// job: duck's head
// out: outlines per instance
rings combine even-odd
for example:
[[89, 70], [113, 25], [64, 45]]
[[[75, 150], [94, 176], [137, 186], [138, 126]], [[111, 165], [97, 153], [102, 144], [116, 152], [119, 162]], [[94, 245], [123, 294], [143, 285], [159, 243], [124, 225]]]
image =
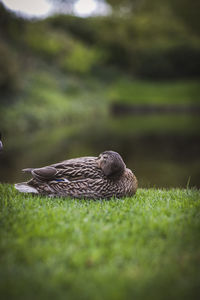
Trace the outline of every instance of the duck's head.
[[117, 152], [111, 151], [103, 151], [105, 152], [101, 153], [97, 159], [98, 164], [101, 169], [106, 176], [111, 178], [114, 177], [119, 177], [124, 173], [126, 166], [122, 158]]

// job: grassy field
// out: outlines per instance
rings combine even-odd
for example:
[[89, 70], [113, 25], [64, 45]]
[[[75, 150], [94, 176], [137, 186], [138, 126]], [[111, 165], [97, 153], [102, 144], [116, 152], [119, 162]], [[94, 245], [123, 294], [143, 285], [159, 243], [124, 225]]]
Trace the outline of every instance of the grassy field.
[[199, 104], [199, 95], [200, 89], [198, 80], [184, 80], [158, 81], [150, 81], [132, 80], [122, 79], [115, 82], [111, 85], [109, 95], [110, 100], [112, 101], [131, 104], [157, 104], [162, 105], [169, 104], [173, 105], [174, 104], [184, 105]]
[[122, 299], [197, 299], [200, 281], [200, 194], [198, 190], [184, 189], [186, 190], [173, 189], [169, 190], [139, 189], [136, 197], [106, 201], [92, 201], [65, 199], [50, 199], [43, 197], [34, 197], [17, 193], [11, 185], [0, 184], [0, 206], [1, 210], [0, 221], [0, 294], [2, 299]]

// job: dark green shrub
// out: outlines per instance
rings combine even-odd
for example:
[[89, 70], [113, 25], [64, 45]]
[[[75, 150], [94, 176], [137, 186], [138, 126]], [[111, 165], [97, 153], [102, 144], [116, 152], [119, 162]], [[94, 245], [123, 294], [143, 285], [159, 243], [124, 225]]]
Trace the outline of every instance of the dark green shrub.
[[9, 48], [1, 39], [0, 42], [0, 94], [2, 94], [10, 92], [14, 92], [18, 89], [19, 85], [20, 72], [19, 71], [19, 66], [16, 53]]

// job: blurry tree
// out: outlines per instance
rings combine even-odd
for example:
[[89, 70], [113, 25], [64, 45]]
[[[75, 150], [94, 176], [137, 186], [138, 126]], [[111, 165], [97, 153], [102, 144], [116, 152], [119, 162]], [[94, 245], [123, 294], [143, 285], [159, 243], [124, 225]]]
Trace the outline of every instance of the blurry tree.
[[102, 55], [101, 51], [97, 48], [93, 47], [89, 47], [80, 42], [76, 41], [77, 42], [73, 42], [68, 52], [65, 57], [61, 60], [60, 64], [64, 70], [74, 72], [72, 73], [85, 74], [91, 72], [93, 67], [94, 67], [100, 63], [102, 59]]
[[200, 1], [198, 0], [192, 0], [194, 1], [188, 0], [169, 0], [171, 6], [175, 15], [181, 19], [192, 31], [198, 34], [200, 34], [200, 20], [199, 16], [200, 8]]
[[0, 1], [0, 36], [5, 39], [14, 41], [17, 43], [20, 39], [20, 37], [24, 31], [26, 21], [24, 19], [20, 18], [19, 18], [13, 13], [5, 8], [3, 4]]
[[173, 13], [175, 17], [177, 17], [188, 27], [194, 32], [200, 34], [200, 21], [199, 17], [200, 5], [200, 1], [198, 0], [154, 0], [149, 1], [147, 0], [106, 0], [106, 2], [110, 4], [115, 12], [118, 12], [126, 14], [133, 14], [144, 12], [146, 11], [159, 13], [162, 9], [166, 13], [168, 9]]
[[[15, 93], [18, 89], [20, 85], [20, 78], [19, 74], [20, 70], [20, 63], [18, 58], [17, 60], [17, 54], [12, 45], [17, 44], [17, 36], [24, 31], [22, 29], [24, 22], [22, 19], [19, 19], [11, 13], [5, 9], [5, 8], [0, 2], [0, 94], [1, 96], [5, 94], [10, 93]], [[3, 98], [1, 97], [0, 100], [3, 101]]]
[[[9, 93], [14, 92], [18, 89], [19, 85], [19, 79], [18, 74], [19, 70], [19, 66], [16, 54], [2, 41], [0, 39], [0, 95], [2, 95], [9, 92]], [[1, 98], [1, 101], [3, 101], [3, 98]]]
[[[105, 0], [113, 9], [113, 14], [120, 16], [131, 16], [140, 13], [149, 12], [159, 14], [162, 10], [165, 14], [170, 11], [173, 15], [181, 20], [189, 28], [196, 33], [200, 34], [200, 22], [199, 18], [200, 4], [199, 0], [150, 0], [152, 1], [145, 0]], [[60, 12], [64, 8], [66, 12], [73, 13], [73, 5], [79, 0], [48, 0], [53, 3], [58, 7]], [[96, 0], [96, 2], [100, 2], [104, 0]]]
[[[141, 1], [135, 0], [131, 1], [125, 0], [110, 1], [111, 5], [113, 2], [113, 13], [111, 16], [101, 17], [79, 18], [72, 16], [63, 15], [51, 19], [52, 26], [58, 30], [64, 30], [72, 35], [74, 39], [81, 40], [82, 45], [86, 44], [84, 49], [97, 48], [106, 53], [106, 57], [104, 57], [103, 64], [115, 66], [141, 78], [177, 78], [198, 77], [200, 69], [198, 63], [200, 56], [200, 43], [197, 35], [191, 33], [189, 29], [181, 19], [177, 17], [170, 3], [171, 0], [163, 0]], [[74, 63], [78, 61], [75, 56], [80, 57], [82, 47], [78, 47], [71, 59], [73, 60], [73, 64], [69, 63], [69, 56], [65, 61], [65, 67], [69, 67], [75, 70]], [[99, 64], [97, 57], [91, 53], [88, 57], [88, 70], [92, 70], [93, 62]], [[58, 2], [61, 0], [54, 0]]]

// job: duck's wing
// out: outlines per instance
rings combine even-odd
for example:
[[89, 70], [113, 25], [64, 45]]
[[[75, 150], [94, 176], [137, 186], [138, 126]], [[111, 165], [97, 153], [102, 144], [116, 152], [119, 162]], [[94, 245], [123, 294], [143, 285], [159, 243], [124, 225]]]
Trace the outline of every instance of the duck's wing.
[[57, 174], [58, 173], [56, 169], [50, 166], [46, 166], [48, 167], [38, 168], [33, 168], [23, 169], [22, 171], [24, 172], [31, 173], [32, 176], [37, 180], [41, 181], [45, 181], [54, 180], [52, 179], [56, 178]]
[[100, 168], [98, 166], [96, 161], [96, 157], [84, 157], [82, 158], [72, 159], [60, 162], [60, 163], [55, 164], [41, 168], [33, 169], [25, 169], [22, 171], [31, 173], [34, 179], [41, 181], [50, 181], [54, 180], [59, 181], [63, 181], [67, 180], [72, 181], [88, 178], [101, 178], [102, 176], [102, 172]]

